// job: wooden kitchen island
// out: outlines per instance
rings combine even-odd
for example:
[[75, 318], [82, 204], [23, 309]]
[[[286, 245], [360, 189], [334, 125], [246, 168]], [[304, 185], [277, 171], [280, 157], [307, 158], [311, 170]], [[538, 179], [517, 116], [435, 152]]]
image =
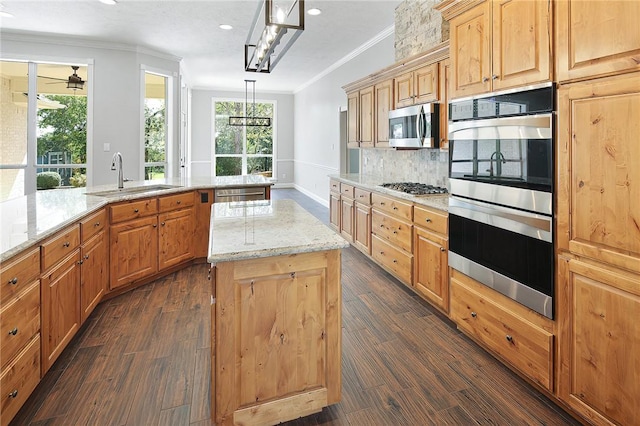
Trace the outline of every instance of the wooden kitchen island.
[[218, 425], [271, 425], [311, 414], [339, 401], [341, 396], [341, 249], [348, 246], [347, 242], [292, 200], [272, 200], [216, 204], [212, 206], [208, 261], [212, 264], [211, 347], [211, 405], [212, 419]]

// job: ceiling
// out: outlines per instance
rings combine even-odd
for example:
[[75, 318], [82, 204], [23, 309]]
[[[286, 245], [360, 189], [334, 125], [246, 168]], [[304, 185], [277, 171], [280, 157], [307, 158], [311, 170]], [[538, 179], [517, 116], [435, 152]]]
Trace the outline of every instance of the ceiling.
[[[303, 87], [328, 68], [394, 25], [395, 7], [401, 0], [306, 0], [305, 10], [315, 7], [323, 10], [320, 16], [305, 15], [305, 30], [270, 74], [244, 73], [244, 46], [256, 9], [262, 0], [120, 0], [112, 7], [95, 0], [2, 0], [4, 11], [14, 14], [14, 18], [1, 18], [0, 25], [3, 31], [51, 34], [78, 37], [81, 44], [83, 40], [98, 41], [137, 46], [182, 58], [185, 77], [190, 88], [244, 90], [244, 79], [257, 79], [256, 90], [262, 91], [291, 93]], [[228, 32], [219, 28], [219, 24], [230, 24], [234, 28]]]

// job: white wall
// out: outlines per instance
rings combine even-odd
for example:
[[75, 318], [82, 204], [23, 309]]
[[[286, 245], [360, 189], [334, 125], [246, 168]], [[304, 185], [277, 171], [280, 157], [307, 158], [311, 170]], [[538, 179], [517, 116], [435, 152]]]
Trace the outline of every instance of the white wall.
[[[193, 89], [192, 93], [191, 106], [191, 177], [211, 176], [212, 143], [213, 99], [236, 99], [245, 101], [245, 92], [233, 92], [214, 90], [205, 90]], [[256, 102], [267, 101], [276, 101], [276, 125], [277, 143], [274, 161], [274, 176], [277, 180], [277, 186], [285, 186], [293, 184], [294, 152], [293, 148], [294, 128], [293, 94], [256, 93]]]
[[[14, 59], [38, 61], [93, 63], [93, 75], [86, 87], [91, 85], [93, 93], [93, 125], [87, 137], [92, 147], [88, 147], [88, 185], [95, 185], [116, 183], [116, 174], [110, 170], [112, 154], [119, 150], [123, 155], [124, 161], [124, 177], [132, 179], [143, 179], [141, 151], [141, 82], [140, 73], [143, 66], [165, 71], [177, 77], [180, 65], [178, 58], [121, 45], [109, 45], [102, 43], [89, 43], [80, 39], [61, 37], [46, 37], [6, 33], [0, 35], [0, 50], [2, 59]], [[175, 125], [173, 131], [174, 147], [172, 155], [178, 158], [179, 116], [179, 86], [174, 83], [174, 106]], [[104, 152], [103, 143], [110, 143], [110, 152]], [[174, 164], [174, 173], [178, 172], [178, 164]]]
[[347, 105], [347, 98], [342, 86], [359, 79], [394, 63], [394, 37], [392, 33], [346, 63], [307, 87], [295, 93], [294, 102], [294, 183], [296, 188], [327, 206], [329, 198], [329, 174], [337, 174], [340, 170], [340, 133], [339, 110]]

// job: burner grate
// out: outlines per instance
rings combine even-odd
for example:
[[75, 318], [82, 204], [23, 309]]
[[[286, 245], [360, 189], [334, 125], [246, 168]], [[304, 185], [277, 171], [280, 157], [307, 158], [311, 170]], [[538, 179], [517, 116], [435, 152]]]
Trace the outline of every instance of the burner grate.
[[396, 183], [383, 183], [381, 186], [386, 188], [395, 190], [414, 195], [446, 194], [448, 192], [446, 188], [425, 184], [412, 182], [398, 182]]

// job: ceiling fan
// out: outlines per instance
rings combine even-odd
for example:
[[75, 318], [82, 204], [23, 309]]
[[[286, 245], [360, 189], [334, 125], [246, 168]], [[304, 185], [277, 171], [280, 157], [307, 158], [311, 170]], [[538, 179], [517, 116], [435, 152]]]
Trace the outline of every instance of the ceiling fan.
[[46, 84], [54, 84], [67, 83], [67, 88], [73, 89], [74, 91], [78, 89], [82, 90], [85, 82], [77, 73], [79, 66], [70, 66], [73, 70], [73, 74], [68, 77], [68, 79], [64, 79], [52, 77], [42, 76], [37, 77], [42, 78], [54, 80], [58, 80], [58, 81]]

